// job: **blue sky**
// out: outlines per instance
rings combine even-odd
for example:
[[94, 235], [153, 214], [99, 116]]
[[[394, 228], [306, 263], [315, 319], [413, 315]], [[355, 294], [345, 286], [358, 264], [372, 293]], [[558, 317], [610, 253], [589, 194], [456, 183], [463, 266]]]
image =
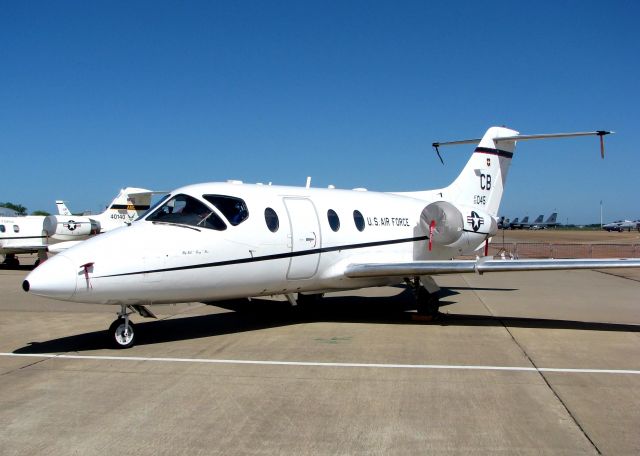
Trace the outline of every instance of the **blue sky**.
[[430, 145], [433, 141], [480, 137], [490, 125], [508, 125], [524, 134], [611, 129], [618, 133], [607, 138], [607, 158], [602, 162], [596, 138], [519, 143], [511, 169], [500, 213], [512, 217], [558, 211], [562, 223], [598, 223], [603, 199], [605, 220], [640, 217], [638, 186], [640, 159], [638, 154], [640, 57], [640, 3], [633, 1], [476, 2], [276, 1], [191, 2], [145, 1], [3, 2], [0, 11], [0, 150], [3, 160], [0, 200], [23, 204], [30, 210], [55, 211], [54, 199], [65, 199], [73, 211], [102, 209], [123, 186], [168, 190], [191, 183], [232, 179], [300, 186], [310, 174], [313, 186], [362, 187], [383, 191], [417, 190], [446, 186], [458, 173], [474, 148], [457, 147], [444, 150], [445, 166], [440, 165]]

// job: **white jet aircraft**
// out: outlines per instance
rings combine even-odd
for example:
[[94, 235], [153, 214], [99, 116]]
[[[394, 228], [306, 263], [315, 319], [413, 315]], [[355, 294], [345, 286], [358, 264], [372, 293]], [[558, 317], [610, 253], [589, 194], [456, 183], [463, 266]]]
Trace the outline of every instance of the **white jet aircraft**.
[[[22, 253], [38, 253], [37, 264], [47, 259], [47, 252], [58, 253], [78, 243], [92, 235], [107, 231], [130, 223], [150, 208], [152, 194], [157, 192], [138, 188], [128, 187], [120, 190], [117, 196], [103, 213], [89, 216], [73, 216], [62, 201], [55, 201], [60, 215], [40, 216], [30, 216], [0, 217], [0, 253], [6, 256], [3, 264], [14, 267], [19, 265], [19, 261], [15, 255]], [[54, 243], [52, 241], [67, 241]]]
[[46, 235], [43, 231], [43, 226], [44, 216], [0, 216], [0, 254], [4, 255], [3, 265], [11, 267], [16, 267], [20, 264], [16, 254], [31, 253], [38, 253], [38, 262], [42, 261], [46, 259], [47, 245]]
[[154, 316], [145, 306], [151, 304], [219, 300], [284, 294], [292, 304], [326, 292], [407, 282], [416, 294], [418, 311], [433, 315], [438, 313], [438, 288], [431, 276], [451, 273], [618, 267], [640, 267], [640, 260], [490, 260], [485, 257], [474, 260], [456, 260], [451, 258], [480, 250], [497, 231], [497, 215], [505, 181], [517, 140], [608, 134], [603, 132], [544, 135], [519, 135], [516, 131], [501, 127], [491, 127], [481, 139], [434, 144], [437, 152], [439, 146], [480, 142], [460, 175], [447, 187], [435, 190], [395, 193], [297, 187], [251, 185], [238, 182], [196, 184], [175, 190], [130, 226], [121, 228], [84, 242], [52, 258], [31, 272], [23, 283], [24, 291], [55, 299], [85, 303], [113, 304], [120, 307], [118, 317], [110, 327], [110, 337], [117, 347], [131, 347], [136, 336], [128, 315], [135, 311], [146, 317]]

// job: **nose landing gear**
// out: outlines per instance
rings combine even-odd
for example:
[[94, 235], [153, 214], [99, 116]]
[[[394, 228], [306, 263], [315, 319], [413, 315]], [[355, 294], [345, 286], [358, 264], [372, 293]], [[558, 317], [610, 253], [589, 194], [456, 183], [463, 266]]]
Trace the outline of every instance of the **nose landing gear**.
[[127, 312], [128, 305], [121, 305], [121, 310], [118, 314], [118, 318], [112, 323], [109, 329], [109, 333], [111, 341], [115, 348], [129, 348], [134, 345], [135, 337], [134, 325], [129, 321], [129, 315], [134, 312]]
[[129, 316], [135, 312], [146, 318], [157, 318], [151, 311], [142, 305], [131, 305], [121, 304], [121, 309], [116, 320], [111, 325], [108, 331], [112, 346], [119, 349], [131, 348], [136, 342], [135, 325], [130, 321]]

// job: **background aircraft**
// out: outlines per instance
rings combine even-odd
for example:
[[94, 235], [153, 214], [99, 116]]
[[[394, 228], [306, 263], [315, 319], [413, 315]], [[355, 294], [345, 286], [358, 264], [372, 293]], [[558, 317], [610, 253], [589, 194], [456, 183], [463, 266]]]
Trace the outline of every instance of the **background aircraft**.
[[545, 215], [541, 214], [527, 227], [530, 229], [538, 229], [533, 227], [536, 227], [543, 222], [543, 218], [544, 216]]
[[47, 243], [46, 235], [43, 232], [43, 224], [44, 216], [14, 216], [12, 217], [0, 217], [0, 254], [4, 255], [3, 265], [11, 267], [15, 267], [19, 266], [19, 261], [15, 254], [26, 253], [38, 253], [38, 262], [46, 259]]
[[[62, 201], [55, 201], [60, 213], [68, 212], [68, 215], [0, 217], [0, 253], [5, 256], [3, 264], [14, 267], [19, 265], [19, 261], [15, 255], [22, 253], [38, 253], [38, 263], [47, 258], [47, 252], [57, 253], [92, 235], [110, 230], [125, 225], [144, 213], [150, 206], [151, 198], [154, 192], [138, 188], [128, 187], [121, 190], [116, 197], [103, 213], [92, 216], [73, 216]], [[51, 241], [69, 241], [55, 243]]]
[[29, 274], [23, 284], [24, 291], [56, 299], [85, 303], [120, 305], [118, 316], [109, 329], [110, 338], [117, 347], [125, 348], [134, 345], [135, 333], [129, 315], [134, 311], [145, 317], [154, 316], [145, 306], [150, 304], [220, 300], [282, 294], [293, 304], [315, 298], [326, 292], [405, 283], [415, 292], [418, 311], [431, 317], [438, 314], [438, 286], [431, 276], [449, 273], [627, 267], [640, 267], [640, 260], [491, 260], [486, 257], [475, 260], [451, 260], [460, 255], [479, 254], [497, 232], [497, 214], [516, 141], [557, 137], [593, 135], [603, 136], [606, 132], [541, 135], [519, 135], [516, 131], [501, 127], [491, 127], [481, 140], [467, 140], [433, 144], [437, 148], [446, 145], [479, 143], [460, 175], [447, 187], [435, 190], [392, 193], [347, 190], [253, 185], [238, 183], [206, 183], [179, 188], [159, 202], [156, 207], [131, 225], [85, 241], [48, 260]]
[[508, 229], [512, 229], [512, 227], [518, 224], [519, 224], [519, 218], [517, 217], [511, 221], [508, 221], [506, 224], [506, 228]]
[[621, 232], [625, 230], [629, 231], [637, 229], [640, 231], [640, 220], [631, 221], [629, 220], [619, 220], [603, 225], [603, 229], [607, 231], [616, 231]]
[[554, 212], [539, 226], [542, 228], [551, 228], [556, 227], [560, 225], [557, 221], [558, 212]]
[[72, 215], [61, 200], [56, 202], [59, 211], [68, 212], [68, 215], [49, 215], [44, 220], [43, 229], [47, 236], [60, 241], [75, 241], [85, 239], [91, 235], [105, 232], [132, 222], [150, 207], [153, 191], [139, 188], [128, 187], [121, 190], [104, 212], [94, 215], [82, 216]]
[[529, 221], [528, 223], [529, 218], [530, 217], [526, 216], [521, 220], [523, 221], [517, 221], [520, 219], [516, 218], [510, 225], [510, 229], [519, 229], [528, 228], [529, 226]]
[[[548, 217], [546, 221], [543, 222], [536, 219], [536, 222], [529, 228], [534, 230], [550, 228], [559, 226], [560, 224], [556, 222], [557, 218], [557, 212], [554, 212]], [[540, 219], [543, 217], [542, 215], [538, 217]]]

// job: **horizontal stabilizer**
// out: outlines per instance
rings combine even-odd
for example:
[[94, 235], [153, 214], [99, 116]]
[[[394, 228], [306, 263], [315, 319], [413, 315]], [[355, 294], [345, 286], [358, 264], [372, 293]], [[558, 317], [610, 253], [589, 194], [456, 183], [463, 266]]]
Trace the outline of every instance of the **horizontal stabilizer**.
[[[501, 142], [546, 139], [554, 139], [585, 136], [599, 136], [600, 139], [601, 155], [604, 159], [604, 136], [615, 132], [603, 130], [597, 130], [599, 131], [585, 132], [559, 133], [546, 134], [524, 135], [519, 134], [507, 136], [497, 136], [492, 138], [496, 145], [497, 145]], [[432, 144], [439, 156], [439, 147], [442, 146], [473, 144], [479, 143], [481, 141], [480, 137], [475, 139], [471, 139], [443, 142], [434, 142]]]

